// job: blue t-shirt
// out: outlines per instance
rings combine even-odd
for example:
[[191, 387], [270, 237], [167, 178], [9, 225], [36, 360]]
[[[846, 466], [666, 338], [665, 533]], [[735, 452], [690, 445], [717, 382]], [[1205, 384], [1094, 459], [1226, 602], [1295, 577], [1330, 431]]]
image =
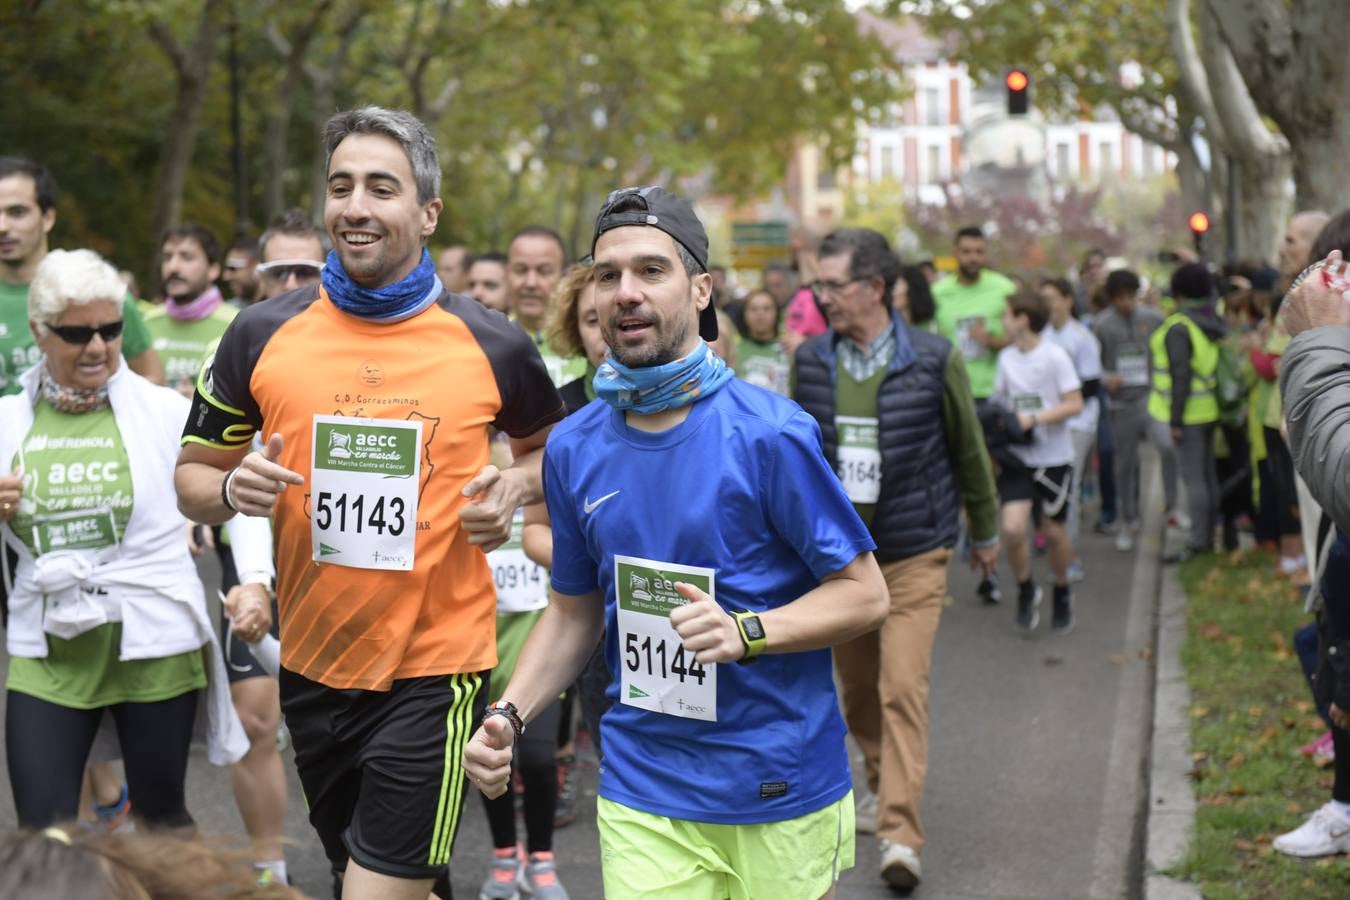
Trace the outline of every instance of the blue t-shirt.
[[553, 530], [552, 588], [571, 597], [602, 590], [605, 600], [605, 656], [612, 680], [607, 695], [613, 703], [602, 722], [604, 752], [599, 793], [613, 802], [671, 818], [727, 825], [781, 821], [821, 809], [846, 795], [851, 782], [829, 650], [763, 656], [751, 665], [723, 664], [716, 667], [717, 721], [712, 722], [649, 711], [619, 702], [621, 653], [614, 580], [616, 555], [715, 569], [715, 597], [725, 609], [763, 611], [789, 603], [876, 546], [823, 456], [817, 423], [790, 400], [734, 379], [709, 398], [695, 403], [684, 423], [657, 435], [634, 430], [608, 404], [592, 403], [557, 426], [549, 438], [544, 461], [544, 487]]

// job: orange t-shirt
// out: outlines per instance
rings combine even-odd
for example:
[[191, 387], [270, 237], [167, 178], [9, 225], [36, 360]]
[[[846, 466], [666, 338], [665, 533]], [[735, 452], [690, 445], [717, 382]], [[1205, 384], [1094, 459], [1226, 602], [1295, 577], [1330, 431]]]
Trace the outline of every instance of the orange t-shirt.
[[[381, 324], [344, 314], [318, 289], [310, 287], [249, 307], [232, 323], [202, 376], [183, 440], [231, 450], [248, 444], [255, 431], [281, 434], [285, 445], [278, 463], [306, 477], [305, 487], [293, 486], [281, 494], [274, 516], [282, 664], [289, 670], [333, 688], [387, 690], [395, 679], [485, 670], [495, 667], [495, 591], [484, 555], [458, 527], [463, 486], [488, 463], [489, 425], [521, 438], [561, 419], [565, 411], [532, 340], [517, 325], [461, 295], [445, 294], [424, 312], [399, 323]], [[413, 570], [393, 571], [340, 566], [314, 559], [310, 519], [313, 422], [315, 415], [420, 420], [423, 434]]]

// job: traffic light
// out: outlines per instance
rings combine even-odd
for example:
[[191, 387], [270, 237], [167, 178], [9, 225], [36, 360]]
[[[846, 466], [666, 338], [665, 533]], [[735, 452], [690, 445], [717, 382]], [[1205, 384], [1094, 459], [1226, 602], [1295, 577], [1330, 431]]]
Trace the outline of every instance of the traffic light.
[[1188, 218], [1188, 224], [1193, 236], [1196, 252], [1203, 260], [1204, 257], [1204, 238], [1209, 229], [1209, 218], [1203, 211], [1196, 211]]
[[1009, 116], [1023, 116], [1027, 114], [1029, 109], [1029, 88], [1030, 80], [1028, 75], [1025, 71], [1018, 69], [1010, 70], [1005, 79], [1007, 91], [1007, 110]]

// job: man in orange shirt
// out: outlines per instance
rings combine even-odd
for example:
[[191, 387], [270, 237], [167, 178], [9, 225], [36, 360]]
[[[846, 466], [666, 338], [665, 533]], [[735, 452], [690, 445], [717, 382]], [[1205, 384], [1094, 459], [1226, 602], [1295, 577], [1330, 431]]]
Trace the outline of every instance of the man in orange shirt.
[[[281, 651], [281, 697], [309, 810], [346, 898], [424, 898], [450, 858], [463, 793], [462, 750], [481, 709], [487, 671], [495, 666], [495, 589], [483, 554], [507, 539], [516, 507], [541, 501], [540, 461], [547, 432], [565, 413], [537, 351], [522, 330], [466, 297], [445, 292], [425, 247], [442, 207], [435, 142], [421, 122], [404, 112], [367, 107], [335, 115], [325, 132], [328, 160], [325, 223], [333, 243], [320, 284], [297, 289], [240, 313], [199, 378], [176, 475], [180, 509], [193, 520], [214, 525], [236, 513], [274, 516]], [[490, 426], [510, 435], [515, 463], [502, 472], [487, 463]], [[264, 450], [248, 452], [256, 432], [268, 437]]]

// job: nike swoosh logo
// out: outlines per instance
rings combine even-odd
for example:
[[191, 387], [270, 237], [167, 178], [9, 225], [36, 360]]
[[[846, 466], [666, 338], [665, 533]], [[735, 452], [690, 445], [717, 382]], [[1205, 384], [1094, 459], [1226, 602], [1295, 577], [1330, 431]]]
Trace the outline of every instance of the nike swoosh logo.
[[584, 514], [589, 514], [595, 510], [598, 506], [619, 493], [620, 489], [598, 498], [595, 502], [590, 502], [588, 497], [584, 500], [583, 507]]

